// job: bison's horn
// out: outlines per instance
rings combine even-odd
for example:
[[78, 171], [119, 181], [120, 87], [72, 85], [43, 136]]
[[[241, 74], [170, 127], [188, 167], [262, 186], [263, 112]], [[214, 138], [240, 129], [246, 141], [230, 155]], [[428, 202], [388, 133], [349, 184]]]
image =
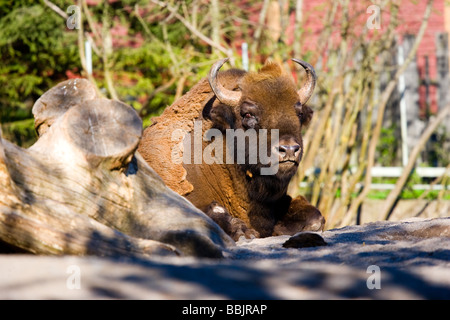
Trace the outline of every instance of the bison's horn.
[[241, 98], [241, 92], [229, 90], [223, 87], [219, 82], [217, 78], [217, 74], [222, 65], [230, 59], [226, 58], [218, 61], [212, 66], [209, 72], [208, 79], [210, 85], [217, 98], [224, 104], [231, 106], [238, 106]]
[[309, 64], [301, 60], [293, 58], [291, 60], [299, 64], [304, 68], [306, 72], [307, 78], [305, 85], [300, 89], [299, 88], [298, 93], [300, 100], [301, 104], [304, 104], [308, 101], [312, 94], [314, 90], [316, 83], [316, 76], [314, 68]]

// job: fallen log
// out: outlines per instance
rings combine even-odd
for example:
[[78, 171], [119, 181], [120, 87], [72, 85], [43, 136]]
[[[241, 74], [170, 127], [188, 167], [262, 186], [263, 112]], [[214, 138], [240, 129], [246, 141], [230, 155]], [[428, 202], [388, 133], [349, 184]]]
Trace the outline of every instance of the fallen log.
[[146, 163], [136, 151], [142, 132], [142, 123], [136, 112], [129, 106], [118, 101], [97, 98], [93, 87], [86, 79], [73, 79], [61, 83], [44, 94], [34, 105], [35, 126], [39, 136], [37, 142], [28, 149], [23, 149], [0, 138], [0, 240], [13, 246], [35, 254], [119, 255], [181, 254], [210, 257], [221, 257], [223, 248], [234, 243], [215, 223], [186, 200], [165, 186], [162, 180]]

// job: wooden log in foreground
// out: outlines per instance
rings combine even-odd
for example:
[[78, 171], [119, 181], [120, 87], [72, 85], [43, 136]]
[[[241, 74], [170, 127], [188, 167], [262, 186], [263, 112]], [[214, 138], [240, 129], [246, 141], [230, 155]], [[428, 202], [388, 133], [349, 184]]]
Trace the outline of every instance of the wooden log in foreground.
[[165, 186], [161, 179], [146, 163], [136, 151], [142, 132], [142, 122], [132, 108], [118, 101], [96, 98], [92, 85], [85, 79], [76, 79], [63, 82], [45, 93], [32, 108], [39, 139], [31, 148], [23, 149], [0, 138], [0, 241], [35, 254], [117, 255], [182, 254], [211, 257], [221, 257], [223, 248], [234, 243], [215, 223], [186, 200]]

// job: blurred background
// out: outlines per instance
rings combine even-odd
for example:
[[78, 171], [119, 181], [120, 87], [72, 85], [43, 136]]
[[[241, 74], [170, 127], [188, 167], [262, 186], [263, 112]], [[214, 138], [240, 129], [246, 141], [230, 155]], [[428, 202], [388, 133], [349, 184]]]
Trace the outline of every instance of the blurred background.
[[303, 194], [322, 211], [327, 220], [327, 228], [384, 219], [396, 220], [413, 217], [450, 216], [450, 161], [449, 62], [450, 2], [443, 0], [352, 1], [310, 0], [244, 0], [234, 1], [202, 0], [180, 1], [83, 0], [75, 1], [53, 0], [1, 0], [0, 5], [0, 118], [3, 137], [23, 147], [28, 147], [37, 139], [31, 110], [35, 101], [49, 88], [66, 79], [83, 77], [91, 80], [103, 96], [124, 101], [138, 112], [147, 127], [152, 119], [206, 75], [213, 62], [220, 58], [231, 57], [229, 66], [255, 71], [269, 58], [283, 64], [301, 86], [304, 74], [289, 59], [294, 57], [308, 61], [316, 68], [319, 83], [309, 104], [315, 111], [312, 123], [304, 134], [305, 155], [289, 191], [292, 195]]

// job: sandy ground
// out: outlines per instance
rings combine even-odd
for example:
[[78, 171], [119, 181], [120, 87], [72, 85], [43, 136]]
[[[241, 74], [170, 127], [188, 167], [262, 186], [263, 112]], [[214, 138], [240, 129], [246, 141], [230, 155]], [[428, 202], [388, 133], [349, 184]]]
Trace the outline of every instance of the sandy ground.
[[236, 246], [226, 251], [224, 259], [169, 258], [135, 259], [66, 256], [60, 257], [21, 255], [0, 255], [0, 299], [354, 299], [450, 299], [450, 218], [427, 219], [419, 219], [397, 222], [378, 222], [326, 231], [320, 234], [326, 242], [326, 246], [286, 249], [282, 245], [289, 238], [285, 236], [239, 241]]

